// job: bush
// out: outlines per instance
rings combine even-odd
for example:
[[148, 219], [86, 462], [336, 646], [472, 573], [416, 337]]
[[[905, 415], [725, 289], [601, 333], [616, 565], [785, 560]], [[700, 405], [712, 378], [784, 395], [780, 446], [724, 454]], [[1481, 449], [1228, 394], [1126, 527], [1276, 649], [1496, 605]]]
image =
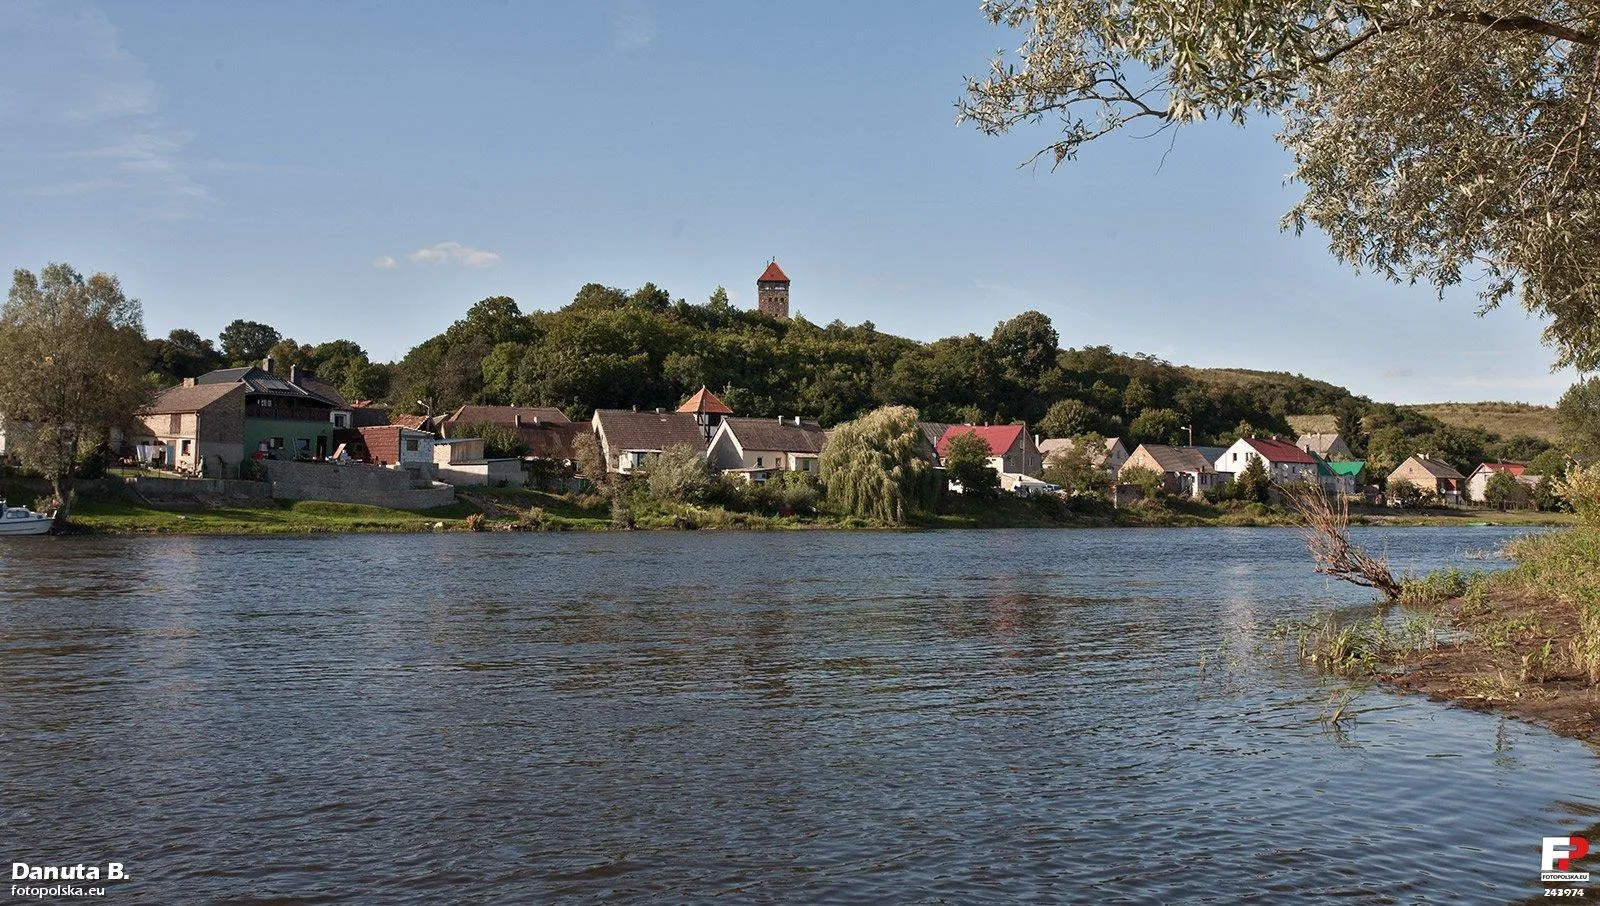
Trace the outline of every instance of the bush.
[[709, 463], [696, 447], [686, 444], [666, 448], [649, 466], [645, 474], [645, 484], [651, 497], [658, 501], [685, 503], [703, 502], [711, 495], [715, 482]]
[[528, 452], [526, 445], [514, 429], [486, 422], [473, 422], [454, 428], [450, 432], [452, 437], [483, 439], [485, 444], [485, 456], [490, 458], [521, 457]]
[[1141, 466], [1133, 466], [1119, 471], [1119, 483], [1139, 488], [1146, 499], [1155, 501], [1164, 490], [1164, 482], [1161, 473], [1149, 468]]
[[991, 454], [988, 442], [974, 432], [956, 434], [950, 441], [944, 459], [944, 464], [950, 480], [960, 484], [964, 493], [982, 497], [992, 497], [999, 490], [999, 475], [988, 461]]
[[1585, 524], [1591, 526], [1600, 526], [1600, 465], [1572, 468], [1565, 478], [1556, 482], [1556, 490], [1567, 503], [1580, 517]]

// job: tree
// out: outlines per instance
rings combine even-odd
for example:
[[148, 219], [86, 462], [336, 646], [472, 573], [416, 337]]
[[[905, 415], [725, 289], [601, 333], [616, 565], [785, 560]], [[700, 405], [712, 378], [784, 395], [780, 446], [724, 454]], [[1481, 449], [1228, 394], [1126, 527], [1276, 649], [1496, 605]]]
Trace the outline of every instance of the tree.
[[589, 431], [580, 431], [573, 440], [572, 447], [577, 474], [590, 480], [599, 488], [604, 488], [608, 472], [601, 446], [593, 433]]
[[1171, 444], [1177, 440], [1182, 428], [1181, 418], [1170, 409], [1147, 409], [1140, 413], [1128, 426], [1128, 434], [1135, 442], [1142, 443]]
[[1575, 449], [1586, 452], [1600, 452], [1600, 375], [1576, 383], [1564, 393], [1557, 406], [1557, 416], [1566, 437]]
[[1121, 470], [1118, 475], [1118, 483], [1139, 488], [1145, 499], [1155, 501], [1164, 489], [1164, 481], [1161, 473], [1151, 468], [1143, 466], [1130, 466]]
[[1365, 433], [1363, 423], [1363, 408], [1360, 403], [1353, 399], [1342, 401], [1335, 409], [1336, 431], [1358, 459], [1365, 448]]
[[283, 339], [277, 330], [266, 324], [237, 318], [218, 335], [223, 357], [235, 366], [258, 365], [271, 348]]
[[1058, 163], [1074, 158], [1085, 144], [1135, 123], [1162, 128], [1222, 117], [1240, 124], [1257, 115], [1282, 115], [1281, 143], [1293, 153], [1305, 196], [1284, 218], [1297, 232], [1311, 223], [1328, 235], [1335, 256], [1399, 282], [1426, 281], [1440, 290], [1482, 276], [1485, 308], [1513, 298], [1550, 322], [1544, 334], [1562, 364], [1590, 371], [1600, 364], [1600, 282], [1592, 279], [1591, 264], [1600, 254], [1600, 136], [1590, 122], [1600, 78], [1600, 43], [1593, 4], [1538, 0], [1516, 4], [1462, 3], [1214, 0], [1201, 6], [1182, 0], [988, 0], [983, 9], [994, 23], [1027, 30], [1016, 60], [999, 57], [986, 78], [969, 79], [960, 113], [986, 133], [997, 134], [1050, 117], [1063, 131], [1045, 150]]
[[487, 422], [473, 422], [451, 429], [451, 436], [465, 438], [481, 438], [484, 442], [484, 455], [492, 458], [521, 457], [528, 453], [527, 445], [516, 430], [506, 426]]
[[1046, 461], [1042, 477], [1046, 481], [1057, 485], [1070, 495], [1098, 495], [1110, 485], [1110, 478], [1100, 463], [1104, 455], [1105, 438], [1097, 434], [1083, 434], [1073, 439], [1072, 446], [1052, 454]]
[[196, 377], [221, 367], [224, 360], [211, 341], [203, 338], [193, 330], [173, 329], [166, 338], [147, 340], [147, 348], [152, 370], [157, 374], [162, 384], [173, 384], [185, 378]]
[[818, 472], [827, 486], [827, 499], [842, 512], [891, 524], [902, 524], [932, 506], [935, 476], [921, 430], [917, 427], [917, 411], [907, 406], [886, 406], [836, 428], [820, 459]]
[[1039, 430], [1051, 438], [1062, 438], [1073, 437], [1100, 429], [1102, 420], [1100, 414], [1091, 406], [1078, 399], [1063, 399], [1051, 405], [1043, 418], [1038, 424]]
[[995, 358], [1016, 381], [1025, 384], [1036, 384], [1050, 368], [1055, 366], [1059, 348], [1059, 336], [1048, 316], [1036, 311], [1027, 311], [997, 325], [989, 341], [994, 350]]
[[1526, 490], [1511, 473], [1503, 470], [1494, 473], [1486, 483], [1484, 495], [1485, 503], [1500, 510], [1525, 505], [1528, 498]]
[[1259, 456], [1251, 456], [1245, 468], [1234, 477], [1236, 499], [1259, 503], [1269, 502], [1272, 483], [1263, 461]]
[[135, 411], [150, 399], [142, 378], [145, 372], [145, 343], [140, 302], [126, 297], [117, 278], [100, 272], [87, 279], [66, 264], [51, 263], [38, 274], [16, 269], [9, 296], [0, 314], [0, 409], [18, 437], [12, 448], [25, 466], [51, 479], [60, 517], [70, 517], [75, 476], [85, 456], [107, 441], [111, 429], [132, 427]]
[[999, 488], [999, 475], [989, 463], [991, 452], [988, 442], [974, 432], [967, 432], [955, 435], [950, 441], [943, 459], [947, 474], [952, 481], [960, 483], [963, 493], [979, 496], [992, 496]]
[[1550, 449], [1540, 454], [1529, 461], [1526, 473], [1543, 476], [1560, 477], [1564, 475], [1569, 465], [1569, 460], [1566, 454], [1556, 449]]
[[710, 493], [714, 480], [708, 461], [701, 451], [692, 445], [682, 444], [667, 447], [646, 469], [646, 482], [652, 496], [658, 500], [685, 503], [700, 502]]

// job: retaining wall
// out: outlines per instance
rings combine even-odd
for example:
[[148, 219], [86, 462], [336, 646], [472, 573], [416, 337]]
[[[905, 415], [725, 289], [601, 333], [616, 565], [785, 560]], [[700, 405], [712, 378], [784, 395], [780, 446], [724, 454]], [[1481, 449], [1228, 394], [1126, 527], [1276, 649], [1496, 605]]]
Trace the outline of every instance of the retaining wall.
[[261, 463], [276, 499], [312, 500], [369, 505], [403, 509], [425, 509], [449, 505], [455, 502], [454, 487], [415, 478], [406, 471], [361, 464], [306, 463], [268, 460]]

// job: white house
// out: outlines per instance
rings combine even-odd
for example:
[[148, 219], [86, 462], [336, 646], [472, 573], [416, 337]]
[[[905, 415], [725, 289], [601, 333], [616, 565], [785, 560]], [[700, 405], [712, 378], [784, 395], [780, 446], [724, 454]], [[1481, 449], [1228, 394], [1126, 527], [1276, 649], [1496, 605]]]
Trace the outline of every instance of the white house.
[[1293, 444], [1275, 439], [1244, 438], [1238, 440], [1224, 451], [1212, 464], [1217, 471], [1231, 473], [1236, 476], [1245, 471], [1252, 460], [1261, 460], [1271, 481], [1283, 483], [1319, 481], [1316, 456]]
[[815, 423], [803, 421], [798, 416], [790, 418], [780, 417], [775, 419], [723, 417], [708, 449], [707, 457], [713, 467], [725, 472], [737, 474], [757, 483], [764, 481], [775, 472], [790, 471], [816, 475], [818, 468], [818, 461], [826, 440], [825, 432]]

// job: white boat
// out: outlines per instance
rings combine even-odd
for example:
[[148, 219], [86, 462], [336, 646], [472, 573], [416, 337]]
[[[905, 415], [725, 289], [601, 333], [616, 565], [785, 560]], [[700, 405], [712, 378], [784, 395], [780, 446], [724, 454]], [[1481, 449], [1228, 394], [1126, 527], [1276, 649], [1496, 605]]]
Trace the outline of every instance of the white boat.
[[36, 513], [25, 507], [9, 507], [4, 500], [0, 500], [0, 536], [15, 535], [36, 535], [48, 533], [53, 527], [55, 514]]

